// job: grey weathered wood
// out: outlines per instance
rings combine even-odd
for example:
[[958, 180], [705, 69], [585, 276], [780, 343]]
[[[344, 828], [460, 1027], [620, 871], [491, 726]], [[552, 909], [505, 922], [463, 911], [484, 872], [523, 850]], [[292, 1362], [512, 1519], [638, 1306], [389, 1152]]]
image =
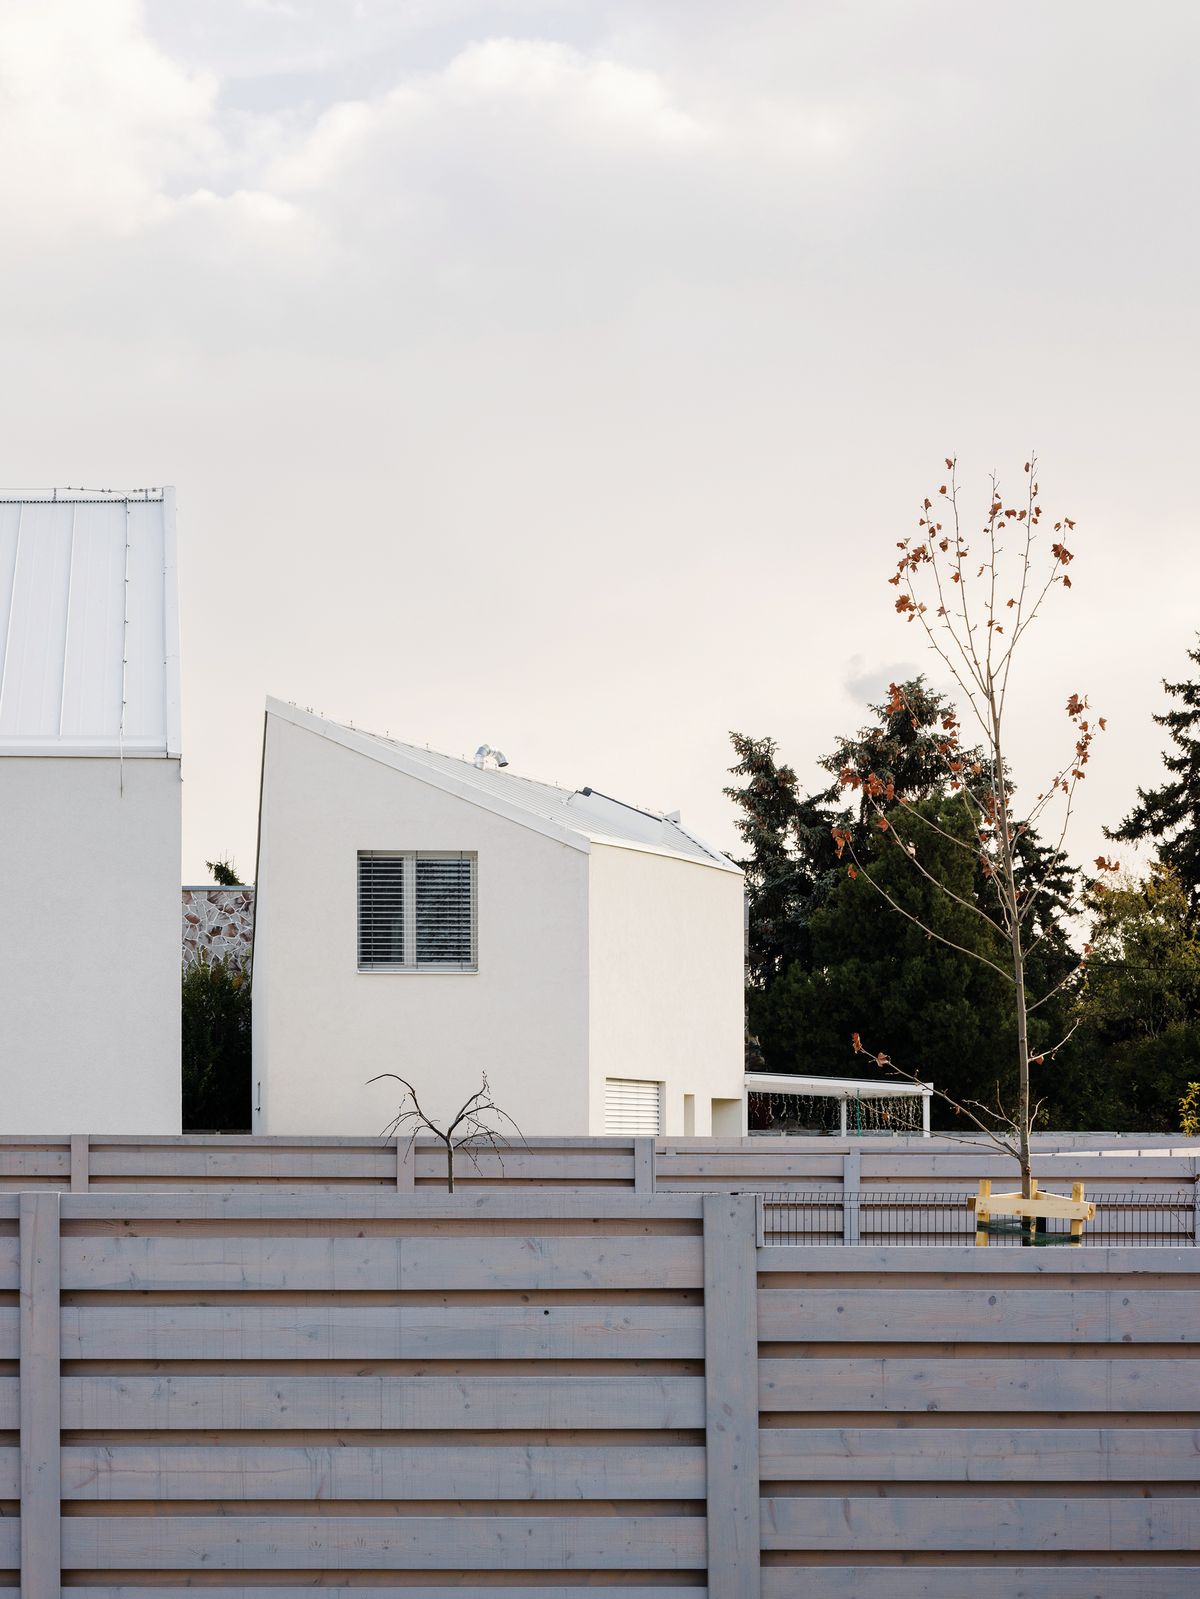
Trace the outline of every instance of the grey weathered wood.
[[948, 1482], [1184, 1482], [1200, 1480], [1200, 1430], [1183, 1427], [1135, 1428], [1041, 1428], [963, 1427], [876, 1428], [864, 1427], [765, 1428], [760, 1435], [760, 1469], [763, 1481]]
[[0, 1305], [0, 1360], [14, 1360], [19, 1358], [20, 1338], [20, 1313], [17, 1305]]
[[1191, 1360], [1081, 1359], [928, 1359], [850, 1357], [842, 1358], [770, 1358], [760, 1361], [760, 1402], [763, 1412], [845, 1411], [1056, 1412], [1122, 1410], [1140, 1412], [1164, 1412], [1178, 1409], [1183, 1395], [1193, 1396], [1200, 1405], [1200, 1365]]
[[457, 1360], [621, 1358], [696, 1359], [703, 1358], [703, 1310], [692, 1305], [530, 1305], [504, 1303], [487, 1305], [239, 1305], [91, 1305], [63, 1307], [62, 1318], [63, 1359], [110, 1360], [298, 1360], [453, 1359]]
[[19, 1500], [21, 1491], [20, 1447], [0, 1447], [0, 1500]]
[[634, 1185], [636, 1192], [644, 1194], [652, 1194], [655, 1189], [655, 1173], [656, 1141], [654, 1137], [639, 1137], [634, 1140]]
[[421, 1570], [440, 1569], [491, 1570], [568, 1569], [572, 1568], [692, 1570], [704, 1568], [705, 1520], [698, 1516], [413, 1516], [217, 1516], [178, 1517], [65, 1517], [63, 1524], [63, 1564], [70, 1569], [238, 1569]]
[[1129, 1247], [1021, 1250], [1016, 1248], [974, 1249], [916, 1245], [859, 1245], [851, 1254], [822, 1245], [768, 1245], [759, 1251], [758, 1271], [763, 1274], [874, 1273], [944, 1273], [949, 1287], [965, 1274], [1016, 1276], [1053, 1279], [1113, 1274], [1196, 1274], [1198, 1257], [1193, 1247]]
[[[0, 1289], [12, 1292], [18, 1289], [20, 1284], [20, 1250], [18, 1237], [12, 1236], [0, 1236]], [[21, 1195], [22, 1200], [27, 1196]]]
[[[328, 1585], [271, 1584], [265, 1593], [260, 1585], [203, 1585], [203, 1599], [314, 1599], [314, 1593], [321, 1599], [665, 1599], [662, 1584], [625, 1583], [618, 1575], [613, 1583], [589, 1581], [585, 1586], [555, 1582], [552, 1587], [504, 1584], [498, 1587], [484, 1577], [483, 1583], [425, 1586]], [[72, 1589], [71, 1599], [149, 1599], [145, 1585], [82, 1585]], [[668, 1599], [711, 1599], [708, 1588], [691, 1583], [668, 1592]], [[176, 1587], [149, 1590], [158, 1599], [179, 1591]], [[9, 1591], [0, 1588], [0, 1599], [8, 1599]], [[1176, 1599], [1175, 1590], [1170, 1590], [1165, 1599]]]
[[[305, 1447], [104, 1445], [67, 1445], [62, 1454], [63, 1495], [72, 1499], [106, 1501], [125, 1499], [154, 1500], [443, 1500], [702, 1499], [705, 1493], [705, 1457], [702, 1445], [644, 1448], [592, 1445]], [[5, 1464], [0, 1450], [0, 1483]]]
[[472, 1429], [518, 1428], [573, 1429], [698, 1427], [704, 1424], [704, 1386], [702, 1378], [684, 1375], [558, 1376], [287, 1376], [267, 1373], [251, 1375], [68, 1375], [62, 1381], [62, 1426], [73, 1429], [147, 1428]]
[[413, 1192], [415, 1188], [417, 1163], [417, 1154], [413, 1140], [399, 1133], [394, 1140], [396, 1149], [396, 1188], [398, 1192]]
[[89, 1188], [89, 1149], [90, 1139], [88, 1134], [73, 1134], [70, 1139], [70, 1186], [72, 1192], [86, 1193]]
[[55, 1192], [21, 1194], [20, 1205], [20, 1435], [21, 1475], [20, 1560], [22, 1599], [58, 1599], [60, 1580], [59, 1374], [59, 1195]]
[[850, 1288], [830, 1289], [763, 1290], [759, 1297], [759, 1330], [763, 1342], [813, 1341], [932, 1342], [1030, 1342], [1193, 1343], [1200, 1334], [1200, 1258], [1197, 1254], [1196, 1287], [1173, 1290], [1079, 1290], [1068, 1288], [993, 1289], [966, 1286], [951, 1290]]
[[174, 1237], [65, 1237], [62, 1252], [63, 1286], [69, 1289], [204, 1289], [387, 1290], [683, 1288], [698, 1286], [702, 1278], [702, 1250], [700, 1238], [619, 1235], [539, 1236], [532, 1232], [528, 1237]]
[[[1012, 1565], [990, 1562], [985, 1566], [943, 1566], [822, 1564], [812, 1572], [787, 1566], [768, 1568], [763, 1575], [763, 1599], [796, 1599], [806, 1591], [819, 1593], [821, 1599], [1193, 1599], [1200, 1590], [1200, 1564], [1176, 1566], [1122, 1564], [1118, 1567], [1080, 1566]], [[130, 1594], [127, 1599], [141, 1599], [141, 1595]]]
[[[93, 1191], [87, 1196], [62, 1195], [62, 1219], [76, 1221], [206, 1220], [262, 1220], [302, 1218], [313, 1223], [328, 1219], [451, 1219], [468, 1225], [474, 1220], [622, 1219], [652, 1223], [661, 1220], [701, 1220], [702, 1202], [700, 1195], [656, 1196], [650, 1210], [645, 1197], [630, 1190], [604, 1189], [602, 1199], [593, 1191], [511, 1189], [498, 1191], [464, 1190], [449, 1197], [444, 1190], [420, 1189], [413, 1195], [402, 1195], [389, 1188], [337, 1190], [275, 1186], [257, 1189], [213, 1187], [197, 1194]], [[5, 1260], [3, 1245], [16, 1242], [0, 1236], [0, 1270]], [[12, 1287], [16, 1286], [14, 1249]], [[10, 1202], [15, 1217], [15, 1198]]]
[[13, 1431], [19, 1427], [20, 1409], [20, 1389], [18, 1376], [0, 1376], [0, 1431]]
[[842, 1205], [843, 1243], [850, 1245], [858, 1243], [860, 1226], [859, 1193], [861, 1178], [861, 1157], [857, 1149], [846, 1153], [843, 1157], [842, 1186]]
[[941, 1496], [901, 1497], [765, 1497], [762, 1502], [763, 1550], [895, 1550], [903, 1547], [949, 1551], [1044, 1552], [1067, 1551], [1194, 1551], [1200, 1547], [1200, 1498], [1141, 1497], [1134, 1493], [1119, 1497], [1046, 1498]]
[[705, 1389], [707, 1462], [708, 1579], [710, 1590], [726, 1599], [759, 1599], [758, 1353], [756, 1275], [757, 1205], [752, 1196], [708, 1195], [704, 1203]]

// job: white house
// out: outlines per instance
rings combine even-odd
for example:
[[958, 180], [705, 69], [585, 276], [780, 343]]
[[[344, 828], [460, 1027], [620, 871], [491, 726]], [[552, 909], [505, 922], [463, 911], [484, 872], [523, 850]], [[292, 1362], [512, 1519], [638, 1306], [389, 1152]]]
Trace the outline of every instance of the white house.
[[527, 1135], [742, 1132], [743, 1120], [743, 884], [741, 870], [670, 817], [650, 813], [582, 787], [572, 791], [512, 774], [489, 758], [481, 765], [350, 728], [270, 699], [265, 720], [254, 953], [254, 1129], [268, 1134], [371, 1134], [382, 1129], [397, 1105], [396, 1085], [366, 1080], [388, 1070], [409, 1077], [437, 1117], [454, 1110], [478, 1086], [485, 1067], [496, 1098]]
[[180, 1129], [180, 756], [174, 491], [157, 488], [132, 494], [72, 490], [0, 495], [0, 1132], [178, 1133]]

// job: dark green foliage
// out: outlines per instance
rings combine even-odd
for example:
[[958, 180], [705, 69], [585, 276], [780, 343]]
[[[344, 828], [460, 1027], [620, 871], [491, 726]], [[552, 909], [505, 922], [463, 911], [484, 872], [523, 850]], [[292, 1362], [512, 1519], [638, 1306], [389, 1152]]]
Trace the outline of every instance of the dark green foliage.
[[[893, 800], [913, 803], [945, 793], [948, 774], [946, 758], [937, 748], [939, 733], [946, 718], [953, 716], [953, 708], [944, 696], [929, 688], [923, 674], [901, 684], [890, 702], [868, 706], [876, 719], [851, 738], [839, 738], [832, 753], [819, 763], [839, 780], [845, 772], [852, 772], [862, 780], [872, 773], [895, 790]], [[861, 796], [859, 821], [867, 827], [873, 811], [865, 793]], [[976, 758], [977, 752], [969, 752], [964, 758]]]
[[[915, 871], [899, 850], [876, 831], [859, 854], [866, 868], [854, 878], [843, 872], [835, 891], [811, 918], [812, 963], [795, 965], [765, 992], [750, 996], [750, 1028], [759, 1036], [771, 1070], [847, 1076], [864, 1076], [862, 1060], [851, 1053], [852, 1033], [883, 1042], [894, 1060], [956, 1097], [994, 1101], [998, 1084], [1002, 1097], [1010, 1100], [1015, 1087], [1012, 983], [1005, 970], [1007, 950], [1001, 935], [969, 909], [979, 890], [973, 857], [950, 840], [970, 840], [969, 817], [952, 795], [920, 802], [906, 826], [927, 871], [968, 904], [960, 905]], [[1051, 1046], [1054, 1026], [1062, 1026], [1065, 1000], [1035, 1012], [1033, 1048]], [[867, 876], [915, 917], [962, 949], [952, 950], [889, 906]], [[954, 1111], [934, 1101], [934, 1125], [956, 1126]], [[1074, 964], [1063, 939], [1065, 955], [1048, 964], [1055, 980]]]
[[[1159, 861], [1174, 871], [1187, 896], [1192, 926], [1200, 920], [1200, 679], [1173, 683], [1163, 680], [1164, 691], [1180, 703], [1178, 707], [1152, 716], [1155, 723], [1167, 729], [1174, 751], [1165, 753], [1162, 760], [1171, 778], [1155, 789], [1137, 789], [1137, 804], [1117, 829], [1105, 831], [1110, 840], [1135, 843], [1153, 841]], [[1200, 668], [1200, 644], [1188, 652], [1189, 661]]]
[[249, 970], [239, 969], [226, 956], [210, 961], [204, 954], [182, 974], [182, 1054], [183, 1126], [185, 1131], [249, 1131], [251, 1126], [251, 987]]
[[205, 865], [212, 875], [215, 883], [221, 887], [234, 887], [243, 886], [234, 862], [227, 859], [220, 859], [216, 861], [206, 861]]
[[1187, 898], [1175, 874], [1160, 865], [1143, 880], [1127, 878], [1093, 884], [1089, 892], [1093, 948], [1087, 965], [1087, 981], [1075, 1007], [1080, 1029], [1057, 1077], [1066, 1125], [1104, 1127], [1119, 1131], [1170, 1132], [1179, 1128], [1179, 1101], [1200, 1071], [1200, 942], [1190, 924]]
[[844, 812], [834, 809], [835, 788], [813, 796], [801, 795], [793, 768], [775, 763], [777, 744], [769, 738], [756, 739], [734, 732], [730, 736], [739, 760], [730, 773], [745, 780], [743, 787], [727, 787], [725, 792], [742, 810], [735, 824], [747, 848], [743, 865], [749, 904], [749, 965], [751, 985], [761, 988], [774, 980], [796, 960], [808, 957], [808, 922], [813, 909], [832, 888], [838, 875], [831, 829], [836, 821], [847, 819]]

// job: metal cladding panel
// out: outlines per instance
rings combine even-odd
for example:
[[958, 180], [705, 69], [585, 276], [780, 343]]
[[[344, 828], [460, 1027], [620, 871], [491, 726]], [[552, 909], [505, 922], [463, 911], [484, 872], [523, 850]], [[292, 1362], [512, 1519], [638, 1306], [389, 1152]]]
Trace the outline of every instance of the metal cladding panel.
[[171, 491], [153, 490], [129, 498], [63, 493], [0, 497], [0, 753], [28, 755], [163, 754], [179, 752], [174, 730], [178, 671]]
[[473, 762], [358, 729], [352, 729], [362, 737], [398, 751], [413, 762], [451, 780], [466, 791], [493, 798], [601, 842], [647, 845], [663, 852], [711, 865], [732, 866], [726, 858], [664, 816], [656, 816], [618, 801], [605, 800], [602, 813], [589, 806], [581, 790], [573, 791], [494, 768], [476, 768]]

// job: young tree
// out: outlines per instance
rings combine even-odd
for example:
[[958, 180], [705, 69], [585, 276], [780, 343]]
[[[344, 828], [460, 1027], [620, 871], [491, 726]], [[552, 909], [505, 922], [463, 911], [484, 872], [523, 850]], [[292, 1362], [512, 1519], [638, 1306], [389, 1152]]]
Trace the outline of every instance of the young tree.
[[463, 1149], [477, 1166], [476, 1151], [486, 1147], [498, 1152], [509, 1143], [498, 1123], [507, 1123], [524, 1142], [520, 1128], [492, 1099], [486, 1071], [482, 1076], [481, 1088], [469, 1097], [444, 1128], [426, 1114], [410, 1081], [394, 1073], [379, 1074], [367, 1082], [391, 1079], [400, 1084], [404, 1090], [397, 1113], [384, 1129], [382, 1136], [392, 1137], [402, 1130], [409, 1134], [409, 1153], [418, 1134], [424, 1130], [440, 1141], [446, 1152], [448, 1192], [453, 1193], [455, 1154]]
[[[1072, 733], [1070, 755], [1022, 815], [1018, 810], [1008, 752], [1009, 689], [1015, 651], [1057, 585], [1070, 589], [1069, 517], [1057, 522], [1044, 560], [1038, 547], [1042, 517], [1035, 459], [1026, 462], [1027, 491], [1022, 505], [1006, 505], [993, 474], [987, 511], [977, 534], [967, 534], [960, 512], [955, 460], [947, 457], [948, 481], [922, 505], [916, 535], [899, 541], [900, 558], [889, 582], [899, 589], [895, 611], [918, 628], [954, 682], [971, 732], [967, 743], [956, 711], [946, 711], [935, 746], [963, 815], [961, 833], [925, 816], [883, 775], [846, 768], [841, 784], [861, 797], [886, 845], [899, 853], [924, 891], [946, 897], [990, 929], [984, 949], [950, 937], [870, 873], [865, 880], [897, 913], [929, 935], [988, 967], [1011, 986], [1018, 1104], [1015, 1113], [1002, 1102], [965, 1101], [956, 1107], [1020, 1165], [1023, 1193], [1031, 1193], [1030, 1133], [1038, 1108], [1030, 1099], [1030, 1066], [1054, 1055], [1066, 1037], [1033, 1055], [1030, 1046], [1030, 1017], [1070, 983], [1076, 967], [1043, 993], [1030, 994], [1030, 959], [1048, 933], [1034, 928], [1043, 889], [1066, 861], [1063, 846], [1078, 785], [1084, 778], [1093, 739], [1105, 720], [1092, 718], [1087, 699], [1072, 692], [1065, 706]], [[946, 875], [928, 867], [918, 825], [938, 827], [946, 844], [970, 853], [989, 892], [982, 903], [953, 887]], [[1020, 866], [1021, 840], [1051, 816], [1055, 819], [1042, 882], [1023, 882]], [[834, 828], [837, 851], [849, 854], [848, 874], [857, 880], [865, 865], [851, 829]], [[918, 719], [901, 686], [891, 685], [889, 710]], [[879, 1050], [875, 1061], [916, 1079]], [[856, 1032], [853, 1048], [865, 1052]]]
[[[1173, 683], [1162, 680], [1165, 692], [1180, 702], [1177, 708], [1153, 715], [1154, 722], [1167, 730], [1175, 752], [1163, 754], [1163, 762], [1171, 777], [1156, 789], [1137, 788], [1137, 804], [1116, 830], [1104, 830], [1111, 840], [1135, 843], [1150, 840], [1157, 844], [1157, 860], [1174, 871], [1187, 896], [1193, 927], [1200, 919], [1200, 679]], [[1200, 643], [1187, 653], [1190, 661], [1200, 668]]]

